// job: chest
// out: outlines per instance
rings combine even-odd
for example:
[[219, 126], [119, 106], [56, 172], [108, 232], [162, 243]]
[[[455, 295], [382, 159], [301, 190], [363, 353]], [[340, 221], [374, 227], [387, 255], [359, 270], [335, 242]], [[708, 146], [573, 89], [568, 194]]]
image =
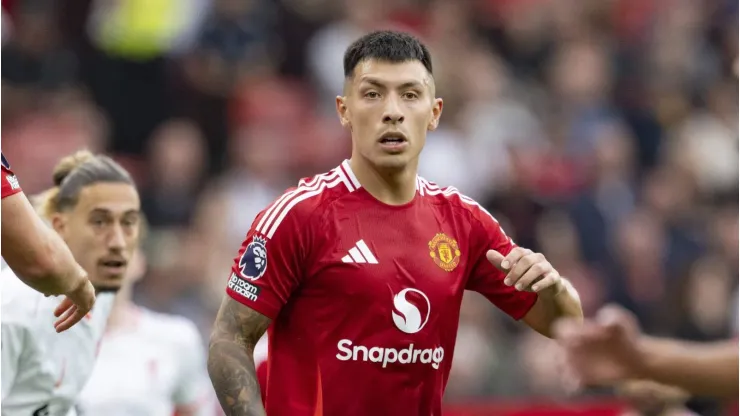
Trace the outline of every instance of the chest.
[[361, 210], [336, 212], [326, 223], [326, 236], [317, 252], [314, 274], [307, 278], [306, 290], [316, 295], [331, 294], [355, 305], [372, 305], [383, 299], [399, 301], [403, 296], [420, 298], [419, 302], [440, 305], [452, 305], [459, 304], [471, 266], [470, 225], [452, 211], [431, 207], [422, 206], [403, 210]]
[[176, 359], [178, 352], [168, 346], [168, 342], [158, 342], [150, 338], [139, 336], [135, 333], [124, 333], [105, 337], [102, 342], [97, 364], [88, 384], [82, 394], [85, 401], [100, 401], [121, 400], [138, 402], [155, 400], [161, 398], [168, 400], [172, 396], [178, 375]]
[[[88, 321], [83, 320], [64, 333], [58, 334], [52, 330], [41, 329], [34, 333], [36, 341], [21, 354], [20, 361], [21, 369], [17, 375], [8, 401], [3, 400], [3, 413], [14, 414], [17, 410], [21, 414], [35, 414], [66, 415], [74, 405], [78, 395], [85, 385], [94, 368], [99, 328]], [[47, 328], [53, 328], [50, 323]]]

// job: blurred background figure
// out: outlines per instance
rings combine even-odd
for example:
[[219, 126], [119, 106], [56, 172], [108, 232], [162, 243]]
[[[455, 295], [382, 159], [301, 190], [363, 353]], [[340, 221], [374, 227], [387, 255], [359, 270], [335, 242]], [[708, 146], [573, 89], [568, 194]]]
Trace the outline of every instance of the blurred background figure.
[[[334, 97], [341, 92], [342, 52], [352, 40], [371, 29], [392, 28], [416, 33], [432, 49], [438, 93], [446, 102], [439, 130], [430, 135], [421, 162], [421, 174], [441, 185], [453, 185], [486, 205], [519, 244], [543, 252], [578, 289], [587, 315], [609, 301], [624, 305], [637, 315], [646, 333], [705, 341], [737, 336], [738, 262], [738, 2], [727, 0], [597, 0], [406, 0], [396, 1], [324, 0], [2, 0], [2, 151], [13, 163], [27, 193], [46, 189], [54, 160], [81, 147], [109, 153], [135, 176], [151, 228], [144, 245], [148, 268], [132, 289], [134, 302], [156, 312], [180, 314], [195, 322], [203, 337], [210, 332], [233, 255], [257, 212], [300, 177], [334, 167], [349, 154], [349, 141], [332, 112]], [[450, 415], [499, 414], [548, 407], [563, 409], [557, 371], [539, 364], [557, 352], [554, 344], [535, 339], [500, 314], [489, 312], [473, 294], [465, 297], [453, 366], [446, 397]], [[585, 397], [567, 407], [604, 415], [621, 413], [609, 398]], [[728, 403], [691, 397], [685, 406], [701, 415], [727, 415]]]
[[81, 394], [77, 407], [77, 415], [161, 415], [206, 416], [213, 415], [215, 404], [205, 365], [206, 356], [202, 338], [193, 323], [184, 318], [153, 312], [132, 302], [132, 286], [145, 275], [146, 259], [143, 252], [138, 251], [133, 258], [125, 280], [115, 300], [104, 335], [99, 346], [98, 358], [91, 376]]

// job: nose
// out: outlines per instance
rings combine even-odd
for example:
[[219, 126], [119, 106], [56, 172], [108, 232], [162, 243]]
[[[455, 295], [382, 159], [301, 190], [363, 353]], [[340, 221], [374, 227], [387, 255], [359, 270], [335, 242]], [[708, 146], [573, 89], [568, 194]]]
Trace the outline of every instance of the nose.
[[387, 99], [383, 115], [383, 123], [388, 124], [399, 124], [403, 122], [405, 117], [398, 102], [398, 98], [392, 96]]
[[111, 233], [108, 240], [108, 248], [115, 251], [120, 251], [124, 249], [126, 244], [126, 241], [123, 228], [118, 224], [112, 228]]

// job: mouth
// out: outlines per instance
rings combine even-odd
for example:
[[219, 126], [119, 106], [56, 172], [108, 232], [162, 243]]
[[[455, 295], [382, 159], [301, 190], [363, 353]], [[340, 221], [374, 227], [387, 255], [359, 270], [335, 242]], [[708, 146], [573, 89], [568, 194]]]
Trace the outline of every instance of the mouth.
[[121, 274], [124, 272], [128, 262], [124, 259], [107, 259], [100, 262], [99, 264], [104, 268], [110, 273], [115, 274]]
[[389, 151], [397, 151], [401, 150], [408, 145], [408, 141], [406, 137], [403, 133], [397, 132], [387, 132], [382, 135], [378, 141], [383, 148]]

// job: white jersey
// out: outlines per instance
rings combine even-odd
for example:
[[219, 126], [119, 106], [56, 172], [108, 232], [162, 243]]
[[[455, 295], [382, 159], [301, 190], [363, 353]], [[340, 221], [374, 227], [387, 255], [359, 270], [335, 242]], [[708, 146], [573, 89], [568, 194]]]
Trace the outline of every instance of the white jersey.
[[100, 340], [104, 332], [115, 297], [114, 293], [99, 293], [93, 311], [74, 326], [61, 334], [56, 333], [53, 323], [56, 319], [52, 313], [62, 300], [62, 296], [47, 297], [24, 284], [9, 267], [4, 267], [0, 273], [2, 329], [1, 345], [2, 369], [0, 380], [2, 387], [2, 416], [75, 416], [74, 404], [93, 370]]
[[213, 415], [215, 411], [215, 401], [206, 366], [206, 354], [202, 339], [195, 325], [185, 318], [157, 313], [137, 307], [127, 312], [129, 316], [125, 326], [110, 330], [104, 335], [97, 364], [80, 398], [78, 405], [78, 414], [88, 416], [173, 416], [175, 408], [186, 407], [195, 415]]

